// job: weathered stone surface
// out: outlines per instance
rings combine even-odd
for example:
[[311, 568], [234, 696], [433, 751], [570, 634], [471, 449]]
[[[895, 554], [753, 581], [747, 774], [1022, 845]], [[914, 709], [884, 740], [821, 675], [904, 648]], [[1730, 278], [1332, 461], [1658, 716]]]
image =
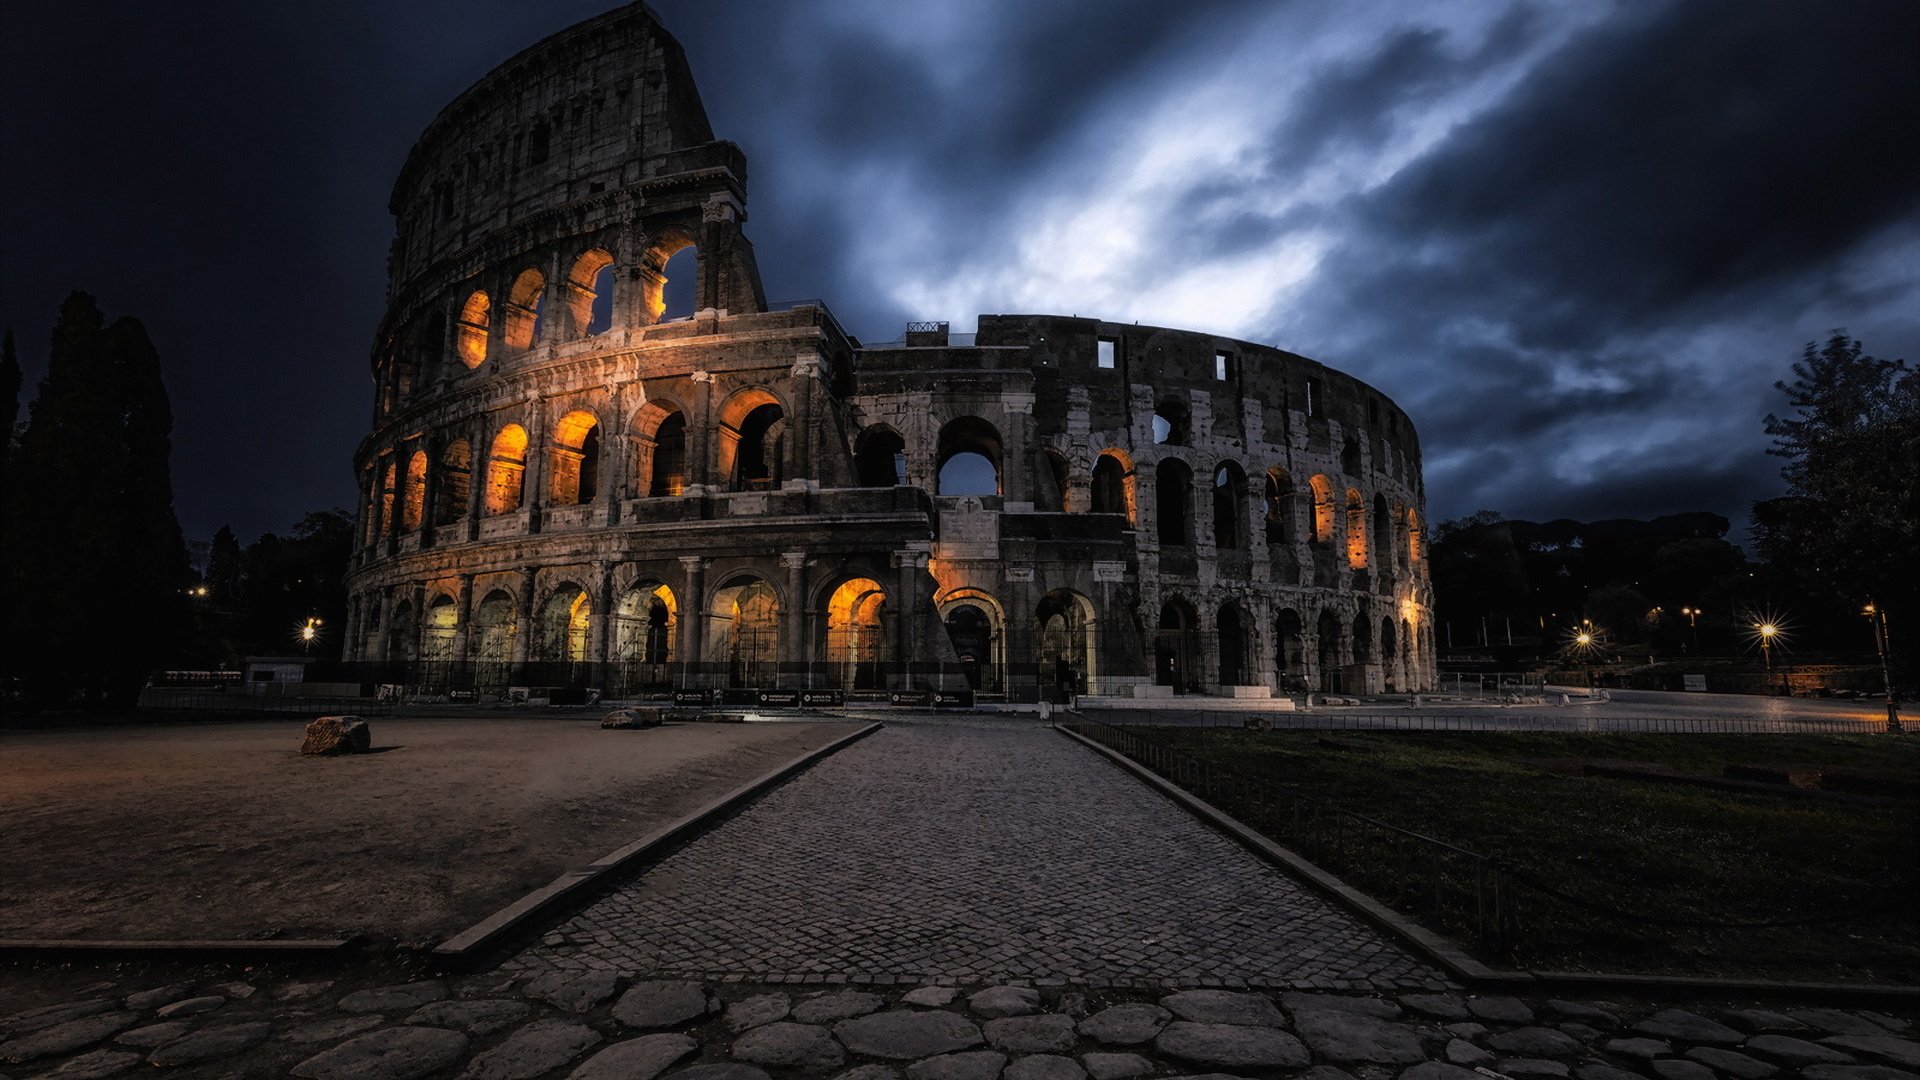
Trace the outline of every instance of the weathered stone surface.
[[608, 712], [603, 718], [600, 725], [603, 729], [618, 730], [627, 730], [657, 727], [662, 723], [662, 713], [659, 708], [625, 708]]
[[836, 1068], [844, 1062], [845, 1053], [826, 1028], [813, 1025], [781, 1021], [754, 1028], [735, 1040], [729, 1053], [736, 1059], [767, 1067], [813, 1069]]
[[1405, 1065], [1425, 1060], [1426, 1055], [1419, 1037], [1409, 1029], [1371, 1015], [1317, 1008], [1295, 1009], [1295, 1029], [1299, 1036], [1318, 1057], [1336, 1063], [1368, 1063], [1384, 1065]]
[[427, 980], [359, 991], [346, 995], [337, 1004], [342, 1011], [353, 1013], [383, 1012], [414, 1009], [429, 1002], [442, 1001], [450, 996], [444, 983], [438, 980]]
[[596, 1053], [569, 1074], [568, 1080], [651, 1080], [699, 1050], [699, 1043], [691, 1037], [676, 1033], [656, 1033], [614, 1043]]
[[890, 1065], [869, 1064], [853, 1068], [835, 1076], [832, 1080], [901, 1080], [899, 1071]]
[[669, 1028], [703, 1017], [709, 1010], [707, 994], [699, 983], [673, 980], [656, 980], [635, 984], [623, 994], [613, 1008], [613, 1018], [628, 1026], [639, 1029]]
[[1706, 1066], [1692, 1060], [1673, 1058], [1655, 1059], [1650, 1065], [1655, 1073], [1664, 1080], [1716, 1080], [1715, 1073]]
[[1608, 1030], [1616, 1028], [1619, 1022], [1616, 1013], [1598, 1003], [1556, 999], [1550, 999], [1545, 1002], [1546, 1011], [1565, 1020], [1569, 1020]]
[[1467, 1069], [1439, 1062], [1430, 1061], [1412, 1066], [1399, 1074], [1398, 1080], [1485, 1080], [1480, 1074]]
[[1282, 1027], [1286, 1020], [1273, 1001], [1263, 995], [1216, 990], [1188, 990], [1168, 995], [1160, 999], [1160, 1005], [1181, 1019], [1197, 1023]]
[[264, 1022], [248, 1022], [206, 1028], [161, 1046], [150, 1053], [147, 1060], [155, 1066], [167, 1067], [196, 1064], [230, 1057], [263, 1042], [271, 1032], [271, 1024]]
[[1745, 1041], [1744, 1048], [1790, 1065], [1797, 1066], [1816, 1064], [1853, 1064], [1856, 1060], [1850, 1055], [1833, 1048], [1784, 1034], [1762, 1033]]
[[1399, 1000], [1404, 1007], [1426, 1016], [1451, 1021], [1468, 1019], [1471, 1015], [1464, 1003], [1457, 995], [1446, 993], [1402, 995]]
[[1520, 1024], [1532, 1024], [1535, 1018], [1532, 1010], [1525, 1003], [1514, 997], [1498, 995], [1488, 995], [1469, 998], [1466, 1003], [1469, 1013], [1478, 1018], [1499, 1023]]
[[1057, 997], [1052, 1011], [1071, 1016], [1078, 1020], [1090, 1014], [1092, 1010], [1086, 995], [1078, 991], [1068, 991], [1062, 993]]
[[556, 972], [533, 979], [521, 989], [525, 995], [577, 1014], [585, 1014], [610, 999], [617, 993], [623, 980], [616, 972], [592, 970], [584, 973]]
[[1873, 1010], [1858, 1010], [1858, 1016], [1877, 1024], [1889, 1032], [1898, 1035], [1905, 1035], [1912, 1031], [1914, 1025], [1911, 1021]]
[[406, 1024], [453, 1028], [477, 1036], [491, 1035], [519, 1023], [532, 1013], [532, 1007], [525, 1002], [503, 999], [467, 999], [432, 1002], [407, 1015]]
[[1532, 1058], [1502, 1058], [1496, 1063], [1495, 1070], [1514, 1077], [1540, 1078], [1540, 1080], [1555, 1080], [1569, 1076], [1570, 1072], [1568, 1065], [1556, 1060]]
[[1156, 1037], [1155, 1046], [1163, 1053], [1182, 1060], [1209, 1066], [1267, 1068], [1300, 1068], [1310, 1063], [1305, 1045], [1293, 1036], [1270, 1027], [1184, 1021], [1173, 1021]]
[[[0, 1041], [42, 1030], [66, 1022], [115, 1010], [118, 1006], [113, 998], [97, 998], [64, 1003], [36, 1008], [12, 1015], [0, 1021]], [[138, 1009], [143, 1007], [130, 1005], [128, 1009]]]
[[903, 995], [901, 999], [902, 1003], [910, 1005], [933, 1008], [942, 1008], [951, 1004], [959, 995], [959, 988], [948, 986], [923, 986], [910, 991]]
[[300, 753], [307, 756], [330, 756], [367, 752], [371, 746], [370, 728], [361, 717], [343, 716], [320, 716], [306, 727]]
[[243, 1001], [253, 997], [257, 991], [254, 986], [243, 981], [231, 981], [215, 985], [211, 988], [213, 992], [223, 995], [231, 1001]]
[[1608, 1040], [1602, 1047], [1606, 1051], [1624, 1056], [1646, 1059], [1672, 1054], [1672, 1047], [1667, 1041], [1641, 1037], [1623, 1037]]
[[1396, 1020], [1401, 1014], [1401, 1007], [1393, 1001], [1378, 998], [1297, 992], [1289, 992], [1282, 995], [1281, 1003], [1297, 1016], [1307, 1011], [1332, 1011], [1367, 1016], [1385, 1020]]
[[180, 1019], [213, 1011], [223, 1006], [227, 998], [215, 995], [188, 998], [163, 1006], [156, 1011], [156, 1018], [163, 1020]]
[[1489, 1030], [1485, 1025], [1472, 1021], [1443, 1024], [1443, 1030], [1458, 1038], [1469, 1039], [1476, 1039], [1487, 1034]]
[[1721, 1009], [1721, 1015], [1735, 1024], [1755, 1033], [1772, 1032], [1792, 1033], [1807, 1030], [1807, 1026], [1783, 1013], [1771, 1010], [1754, 1008]]
[[726, 1006], [724, 1017], [727, 1026], [735, 1033], [785, 1018], [790, 1012], [790, 998], [785, 994], [776, 992], [749, 997]]
[[301, 1062], [293, 1068], [292, 1075], [310, 1080], [414, 1080], [449, 1067], [463, 1056], [469, 1044], [467, 1036], [459, 1032], [439, 1028], [404, 1026], [385, 1029], [357, 1037]]
[[940, 1011], [889, 1011], [839, 1022], [833, 1032], [849, 1050], [862, 1055], [892, 1059], [916, 1059], [972, 1048], [984, 1042], [980, 1030], [972, 1021], [955, 1013]]
[[143, 1055], [103, 1048], [70, 1059], [58, 1068], [40, 1075], [36, 1080], [97, 1080], [119, 1074], [139, 1064]]
[[1685, 1056], [1709, 1066], [1720, 1072], [1739, 1077], [1743, 1080], [1760, 1080], [1777, 1072], [1776, 1067], [1746, 1055], [1722, 1048], [1712, 1047], [1696, 1047], [1687, 1051]]
[[1666, 1039], [1697, 1043], [1736, 1044], [1742, 1040], [1741, 1033], [1725, 1025], [1694, 1013], [1678, 1009], [1664, 1009], [1633, 1025], [1631, 1031]]
[[827, 1024], [877, 1011], [884, 1003], [884, 999], [875, 994], [851, 990], [843, 991], [807, 998], [791, 1006], [794, 1021], [805, 1024]]
[[1825, 1045], [1856, 1053], [1860, 1056], [1886, 1064], [1911, 1069], [1920, 1068], [1920, 1043], [1890, 1035], [1842, 1035], [1819, 1040]]
[[1577, 1080], [1645, 1080], [1645, 1078], [1636, 1073], [1618, 1068], [1614, 1066], [1599, 1062], [1590, 1061], [1577, 1064], [1574, 1068], [1574, 1074]]
[[1005, 1055], [991, 1050], [958, 1052], [938, 1055], [907, 1066], [907, 1074], [910, 1080], [993, 1080], [1000, 1075], [1008, 1060]]
[[761, 1069], [750, 1065], [734, 1063], [716, 1063], [690, 1067], [668, 1075], [674, 1080], [770, 1080], [768, 1073]]
[[191, 1020], [179, 1020], [133, 1028], [116, 1035], [113, 1041], [118, 1044], [150, 1050], [187, 1034], [195, 1026]]
[[1495, 1055], [1467, 1040], [1455, 1038], [1448, 1041], [1444, 1049], [1444, 1056], [1449, 1063], [1466, 1068], [1490, 1064], [1495, 1060]]
[[1133, 1045], [1149, 1041], [1174, 1017], [1171, 1012], [1157, 1005], [1145, 1004], [1122, 1004], [1107, 1008], [1079, 1022], [1078, 1029], [1081, 1035], [1099, 1042], [1111, 1045]]
[[585, 1025], [571, 1020], [539, 1020], [517, 1030], [500, 1045], [475, 1056], [460, 1075], [467, 1080], [527, 1080], [559, 1068], [602, 1041], [602, 1036]]
[[1885, 1033], [1885, 1029], [1866, 1018], [1841, 1010], [1829, 1008], [1806, 1008], [1790, 1010], [1788, 1015], [1804, 1024], [1826, 1034], [1837, 1035], [1876, 1035]]
[[1344, 1070], [1330, 1065], [1318, 1065], [1308, 1069], [1298, 1075], [1295, 1080], [1354, 1080], [1353, 1076]]
[[1799, 1075], [1806, 1080], [1920, 1080], [1920, 1072], [1906, 1070], [1884, 1065], [1816, 1063], [1799, 1068]]
[[1093, 1080], [1130, 1080], [1134, 1077], [1142, 1076], [1154, 1070], [1154, 1065], [1147, 1059], [1137, 1054], [1122, 1052], [1091, 1052], [1081, 1055], [1081, 1063]]
[[130, 994], [126, 998], [124, 1004], [127, 1009], [138, 1011], [154, 1009], [193, 996], [193, 983], [180, 982]]
[[1558, 1024], [1559, 1031], [1581, 1042], [1590, 1044], [1597, 1043], [1606, 1037], [1606, 1032], [1583, 1023], [1569, 1021]]
[[1040, 999], [1037, 991], [1029, 987], [997, 986], [974, 993], [968, 997], [968, 1007], [976, 1014], [987, 1019], [991, 1019], [1032, 1014], [1039, 1010]]
[[1487, 1045], [1503, 1054], [1523, 1058], [1549, 1058], [1578, 1056], [1583, 1050], [1581, 1042], [1561, 1032], [1535, 1025], [1488, 1036]]
[[1005, 1080], [1087, 1080], [1087, 1072], [1070, 1057], [1050, 1054], [1034, 1054], [1017, 1059], [1004, 1070]]
[[139, 1014], [127, 1011], [117, 1011], [84, 1016], [44, 1027], [0, 1044], [0, 1061], [23, 1063], [87, 1048], [135, 1025], [141, 1018]]
[[1070, 1050], [1076, 1042], [1075, 1025], [1071, 1018], [1057, 1014], [1003, 1017], [985, 1022], [984, 1031], [988, 1044], [997, 1050], [1011, 1054], [1058, 1052]]
[[306, 1044], [336, 1041], [366, 1032], [382, 1026], [385, 1022], [379, 1015], [362, 1015], [349, 1017], [328, 1019], [305, 1024], [283, 1033], [279, 1038], [298, 1044]]

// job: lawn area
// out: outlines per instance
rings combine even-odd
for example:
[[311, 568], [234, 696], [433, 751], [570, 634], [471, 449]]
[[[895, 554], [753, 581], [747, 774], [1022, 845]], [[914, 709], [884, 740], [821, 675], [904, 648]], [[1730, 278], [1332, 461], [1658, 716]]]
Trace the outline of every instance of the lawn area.
[[[1912, 782], [1920, 776], [1920, 739], [1881, 735], [1633, 735], [1538, 733], [1311, 733], [1151, 727], [1126, 729], [1160, 746], [1184, 752], [1213, 770], [1210, 785], [1189, 768], [1172, 772], [1189, 787], [1385, 902], [1451, 935], [1487, 960], [1541, 969], [1737, 975], [1824, 981], [1920, 983], [1920, 802]], [[1497, 859], [1509, 868], [1516, 931], [1499, 947], [1474, 947], [1475, 876], [1470, 859], [1435, 860], [1432, 847], [1343, 819], [1338, 830], [1316, 799]], [[1828, 776], [1904, 793], [1870, 800], [1793, 797], [1588, 773], [1588, 764], [1611, 768], [1654, 767], [1717, 779], [1732, 765]], [[1528, 878], [1573, 899], [1559, 900], [1523, 883]], [[1790, 922], [1797, 925], [1754, 928], [1707, 924]], [[1227, 772], [1251, 782], [1223, 785]]]

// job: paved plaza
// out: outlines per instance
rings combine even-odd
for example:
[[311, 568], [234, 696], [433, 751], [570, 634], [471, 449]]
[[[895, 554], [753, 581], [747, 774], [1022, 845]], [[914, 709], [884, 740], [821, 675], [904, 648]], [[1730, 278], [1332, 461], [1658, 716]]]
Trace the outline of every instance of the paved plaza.
[[859, 982], [1057, 980], [1082, 985], [1243, 985], [1332, 989], [1407, 989], [1440, 985], [1441, 974], [1203, 825], [1120, 770], [1032, 719], [928, 719], [900, 721], [831, 757], [559, 926], [505, 965], [516, 974], [593, 969], [757, 981], [844, 979]]

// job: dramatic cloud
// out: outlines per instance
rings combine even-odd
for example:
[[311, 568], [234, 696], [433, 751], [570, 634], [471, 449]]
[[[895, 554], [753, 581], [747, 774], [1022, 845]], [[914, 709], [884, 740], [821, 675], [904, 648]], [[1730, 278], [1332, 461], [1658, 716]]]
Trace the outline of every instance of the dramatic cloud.
[[[1760, 424], [1800, 343], [1843, 325], [1880, 355], [1920, 355], [1920, 76], [1907, 53], [1920, 35], [1920, 8], [1900, 0], [1828, 4], [1439, 2], [1032, 2], [662, 2], [656, 7], [687, 48], [717, 132], [744, 146], [752, 163], [751, 233], [773, 298], [823, 297], [861, 337], [889, 339], [910, 319], [1043, 310], [1211, 330], [1304, 352], [1370, 380], [1410, 409], [1422, 433], [1433, 519], [1494, 507], [1518, 517], [1642, 515], [1706, 508], [1743, 522], [1747, 503], [1778, 488]], [[366, 356], [382, 303], [387, 189], [413, 137], [449, 98], [510, 53], [604, 4], [339, 3], [322, 16], [231, 1], [93, 17], [36, 8], [0, 48], [0, 144], [7, 148], [0, 311], [36, 362], [59, 294], [77, 285], [148, 321], [164, 353], [179, 420], [176, 486], [188, 531], [282, 529], [309, 506], [351, 500], [347, 461], [370, 411]]]

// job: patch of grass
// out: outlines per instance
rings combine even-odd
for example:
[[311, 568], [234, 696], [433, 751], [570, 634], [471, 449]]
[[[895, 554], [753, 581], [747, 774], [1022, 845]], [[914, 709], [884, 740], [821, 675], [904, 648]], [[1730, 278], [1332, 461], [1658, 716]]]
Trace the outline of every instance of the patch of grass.
[[[1468, 860], [1435, 860], [1432, 848], [1383, 831], [1332, 822], [1286, 796], [1305, 795], [1497, 859], [1516, 873], [1574, 898], [1569, 903], [1528, 887], [1507, 890], [1518, 931], [1485, 958], [1541, 968], [1764, 976], [1815, 980], [1920, 982], [1920, 936], [1913, 899], [1920, 884], [1920, 798], [1865, 803], [1742, 792], [1583, 774], [1582, 761], [1633, 762], [1718, 778], [1726, 765], [1815, 766], [1912, 778], [1920, 774], [1920, 740], [1874, 735], [1620, 735], [1540, 733], [1262, 733], [1217, 729], [1133, 728], [1132, 733], [1250, 782], [1210, 787], [1223, 808], [1344, 876], [1358, 887], [1473, 946], [1475, 881]], [[1799, 925], [1745, 928], [1725, 924], [1781, 922]]]

